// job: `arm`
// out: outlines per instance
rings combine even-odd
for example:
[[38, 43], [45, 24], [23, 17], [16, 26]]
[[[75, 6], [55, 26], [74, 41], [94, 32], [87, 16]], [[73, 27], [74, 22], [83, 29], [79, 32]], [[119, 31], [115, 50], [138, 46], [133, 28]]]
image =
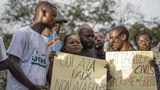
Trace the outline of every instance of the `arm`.
[[48, 72], [47, 77], [47, 79], [49, 83], [49, 85], [51, 85], [52, 75], [52, 70], [54, 61], [54, 57], [57, 56], [56, 52], [55, 51], [51, 51], [51, 53], [49, 55], [49, 59], [50, 63]]
[[111, 80], [113, 78], [110, 72], [110, 66], [111, 65], [107, 64], [103, 67], [106, 68], [107, 68], [107, 81]]
[[159, 83], [160, 85], [160, 74], [159, 69], [157, 64], [154, 64], [154, 68], [155, 74], [157, 85], [157, 87]]
[[19, 63], [20, 59], [18, 57], [11, 55], [9, 56], [8, 65], [9, 63], [8, 68], [9, 70], [14, 77], [21, 83], [25, 86], [29, 88], [31, 90], [41, 90], [41, 87], [32, 83], [25, 75], [21, 68], [20, 69]]
[[0, 70], [4, 70], [7, 69], [8, 65], [8, 59], [5, 60], [0, 62]]
[[47, 79], [49, 83], [50, 86], [51, 84], [52, 76], [52, 72], [53, 62], [51, 62], [49, 66], [48, 74], [47, 75]]
[[157, 64], [156, 63], [155, 57], [152, 61], [151, 59], [150, 62], [149, 62], [152, 67], [154, 67], [155, 76], [156, 78], [157, 87], [159, 90], [160, 86], [160, 72]]

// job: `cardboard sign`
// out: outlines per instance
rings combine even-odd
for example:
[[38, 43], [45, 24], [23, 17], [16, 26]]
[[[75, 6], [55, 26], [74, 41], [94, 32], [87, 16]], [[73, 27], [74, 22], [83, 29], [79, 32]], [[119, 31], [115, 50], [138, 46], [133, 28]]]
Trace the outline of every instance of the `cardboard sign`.
[[149, 51], [124, 51], [120, 52], [107, 52], [106, 55], [106, 59], [110, 65], [110, 70], [113, 77], [113, 79], [108, 82], [107, 81], [107, 86], [109, 89], [110, 90], [156, 90], [156, 82], [154, 72], [154, 68], [149, 65], [149, 61], [153, 59], [153, 52]]
[[57, 55], [59, 56], [55, 57], [54, 62], [52, 75], [51, 90], [106, 90], [106, 68], [103, 67], [106, 65], [106, 62], [107, 61], [98, 59], [86, 57], [70, 54], [69, 54], [58, 52]]

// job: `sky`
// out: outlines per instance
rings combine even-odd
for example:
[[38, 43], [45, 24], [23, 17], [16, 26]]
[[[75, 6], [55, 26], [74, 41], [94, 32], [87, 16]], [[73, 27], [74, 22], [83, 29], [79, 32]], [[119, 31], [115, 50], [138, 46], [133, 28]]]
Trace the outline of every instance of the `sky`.
[[143, 14], [144, 12], [144, 16], [145, 15], [147, 19], [154, 17], [160, 17], [160, 10], [159, 12], [160, 8], [160, 4], [159, 6], [160, 2], [160, 0], [120, 0], [124, 3], [122, 4], [126, 4], [127, 2], [131, 3], [137, 7], [139, 7], [142, 12]]
[[1, 12], [3, 8], [3, 4], [8, 0], [1, 0], [0, 5], [0, 12]]
[[[158, 17], [160, 20], [160, 10], [159, 12], [160, 8], [160, 4], [159, 6], [160, 2], [160, 0], [120, 0], [122, 5], [121, 4], [122, 7], [126, 5], [128, 3], [132, 4], [136, 7], [134, 8], [138, 8], [139, 9], [137, 10], [142, 12], [142, 15], [144, 15], [144, 20], [149, 21], [153, 19], [151, 18]], [[3, 5], [4, 5], [7, 0], [1, 0], [0, 5], [0, 15], [1, 13], [4, 9]], [[48, 1], [54, 1], [52, 2], [56, 1], [54, 2], [64, 3], [68, 1], [66, 0], [45, 0]], [[14, 30], [12, 30], [12, 32], [10, 30], [11, 33], [14, 32], [16, 29]], [[13, 27], [18, 28], [16, 26]], [[114, 0], [116, 1], [118, 0]]]
[[[160, 10], [159, 12], [160, 8], [160, 4], [159, 6], [160, 2], [160, 0], [119, 0], [123, 2], [121, 3], [125, 5], [127, 2], [128, 2], [134, 5], [136, 6], [134, 7], [139, 7], [139, 8], [146, 17], [144, 18], [149, 19], [153, 17], [160, 17]], [[8, 0], [1, 0], [0, 5], [0, 13], [3, 9], [3, 4]], [[54, 0], [59, 2], [62, 1], [66, 1], [64, 0]]]

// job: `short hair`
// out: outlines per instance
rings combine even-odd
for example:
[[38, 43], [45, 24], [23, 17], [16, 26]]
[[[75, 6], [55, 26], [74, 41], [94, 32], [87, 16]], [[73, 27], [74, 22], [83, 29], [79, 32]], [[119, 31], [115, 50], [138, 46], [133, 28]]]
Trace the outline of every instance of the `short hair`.
[[57, 9], [54, 5], [47, 1], [42, 1], [38, 3], [35, 9], [35, 15], [34, 19], [38, 16], [39, 12], [39, 10], [45, 8], [49, 9], [53, 9], [55, 12], [56, 13], [57, 13]]
[[144, 30], [137, 32], [134, 37], [134, 42], [136, 46], [137, 44], [137, 38], [142, 35], [147, 35], [149, 37], [150, 41], [152, 41], [152, 37], [151, 36], [147, 31], [148, 30]]
[[65, 52], [65, 48], [64, 47], [67, 43], [68, 36], [69, 37], [74, 34], [69, 34], [65, 36], [63, 40], [63, 45], [60, 51]]
[[129, 38], [129, 33], [126, 27], [124, 26], [119, 26], [112, 28], [111, 31], [108, 32], [110, 32], [114, 30], [119, 31], [120, 34], [125, 34], [126, 35], [126, 39], [128, 42]]
[[80, 26], [79, 27], [77, 31], [78, 35], [82, 34], [81, 33], [81, 30], [87, 29], [88, 30], [93, 30], [92, 27], [87, 24], [83, 24]]

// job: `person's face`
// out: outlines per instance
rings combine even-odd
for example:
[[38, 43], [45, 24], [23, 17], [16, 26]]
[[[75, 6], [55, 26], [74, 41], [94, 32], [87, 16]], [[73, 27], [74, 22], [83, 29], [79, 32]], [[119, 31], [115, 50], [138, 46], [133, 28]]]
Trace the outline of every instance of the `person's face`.
[[104, 39], [102, 35], [98, 33], [95, 33], [95, 49], [103, 49], [104, 43]]
[[67, 40], [66, 44], [64, 48], [65, 48], [65, 52], [75, 54], [80, 54], [82, 47], [79, 37], [76, 35], [72, 35], [68, 37]]
[[53, 27], [55, 29], [53, 30], [57, 32], [58, 35], [61, 25], [61, 23], [60, 22], [56, 22]]
[[50, 29], [53, 27], [54, 20], [56, 16], [56, 9], [51, 9], [53, 10], [49, 10], [45, 12], [42, 13], [44, 13], [43, 18], [43, 23], [47, 23], [45, 24], [49, 27], [46, 27]]
[[94, 34], [93, 30], [90, 30], [84, 29], [82, 30], [81, 31], [80, 36], [80, 40], [82, 44], [83, 48], [87, 49], [91, 49], [93, 47], [94, 43]]
[[114, 51], [120, 51], [121, 47], [122, 49], [123, 43], [124, 41], [121, 39], [122, 35], [119, 31], [115, 30], [112, 30], [109, 34], [109, 44]]
[[138, 50], [145, 51], [151, 50], [150, 49], [151, 44], [150, 41], [151, 43], [149, 36], [147, 35], [142, 35], [138, 36], [136, 41]]

